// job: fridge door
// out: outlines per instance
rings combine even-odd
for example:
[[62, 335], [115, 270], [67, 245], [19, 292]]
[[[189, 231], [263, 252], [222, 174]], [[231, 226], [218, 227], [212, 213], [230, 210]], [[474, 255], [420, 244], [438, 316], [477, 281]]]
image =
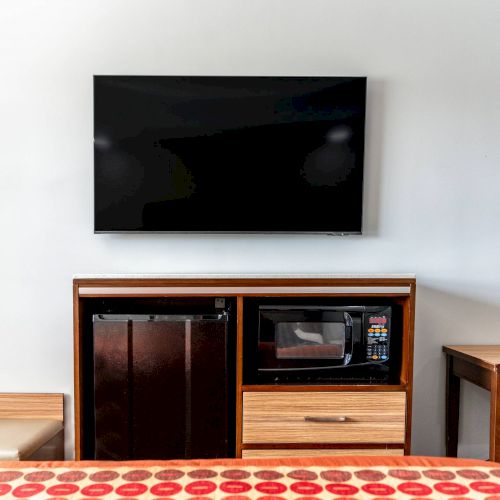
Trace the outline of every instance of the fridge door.
[[166, 315], [95, 315], [93, 319], [94, 351], [95, 449], [95, 458], [119, 460], [132, 459], [207, 458], [230, 456], [228, 433], [229, 412], [227, 382], [227, 354], [228, 316], [224, 314], [192, 316]]

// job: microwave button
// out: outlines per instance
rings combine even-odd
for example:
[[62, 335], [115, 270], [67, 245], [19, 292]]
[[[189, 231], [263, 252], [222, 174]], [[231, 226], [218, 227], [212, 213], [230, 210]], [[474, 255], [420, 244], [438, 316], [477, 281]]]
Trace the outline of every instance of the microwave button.
[[374, 356], [373, 354], [372, 359], [375, 360], [379, 359], [379, 356], [375, 355]]
[[386, 360], [387, 358], [387, 356], [386, 355], [382, 355], [381, 358], [382, 360]]
[[373, 328], [369, 328], [368, 331], [369, 333], [373, 333], [375, 330]]
[[382, 328], [381, 331], [382, 333], [386, 333], [388, 330], [386, 328]]
[[376, 328], [375, 331], [376, 333], [380, 333], [381, 331], [381, 329], [380, 328]]

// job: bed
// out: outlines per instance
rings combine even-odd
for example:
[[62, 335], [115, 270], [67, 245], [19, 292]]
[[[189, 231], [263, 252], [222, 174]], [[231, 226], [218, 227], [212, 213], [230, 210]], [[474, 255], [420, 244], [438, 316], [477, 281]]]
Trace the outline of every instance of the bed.
[[166, 461], [104, 462], [1, 462], [0, 467], [0, 498], [24, 498], [62, 500], [67, 499], [163, 499], [204, 499], [213, 498], [231, 500], [259, 499], [264, 500], [293, 499], [309, 500], [327, 498], [401, 498], [500, 499], [500, 464], [478, 460], [422, 457], [367, 457], [346, 456], [340, 457]]

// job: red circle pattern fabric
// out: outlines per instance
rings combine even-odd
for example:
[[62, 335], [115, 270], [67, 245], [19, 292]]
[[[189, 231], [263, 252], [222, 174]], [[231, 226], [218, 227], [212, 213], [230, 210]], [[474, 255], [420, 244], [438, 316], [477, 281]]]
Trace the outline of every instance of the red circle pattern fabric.
[[117, 499], [156, 500], [178, 499], [269, 500], [294, 499], [298, 500], [341, 499], [446, 499], [454, 500], [477, 499], [500, 500], [500, 470], [484, 461], [484, 466], [478, 467], [367, 466], [303, 466], [294, 468], [289, 466], [246, 465], [243, 461], [241, 467], [232, 466], [195, 467], [191, 466], [165, 467], [158, 465], [150, 465], [142, 467], [106, 464], [106, 467], [78, 466], [67, 468], [60, 466], [51, 469], [26, 466], [22, 469], [11, 469], [0, 466], [0, 500], [11, 499], [83, 500], [88, 499], [113, 500]]

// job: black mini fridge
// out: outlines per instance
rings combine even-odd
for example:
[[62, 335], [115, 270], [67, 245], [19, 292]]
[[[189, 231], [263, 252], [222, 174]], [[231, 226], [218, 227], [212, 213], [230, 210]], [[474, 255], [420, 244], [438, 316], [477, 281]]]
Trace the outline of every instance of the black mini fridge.
[[202, 458], [234, 457], [231, 447], [231, 420], [228, 385], [228, 315], [224, 312], [207, 315], [144, 315], [98, 314], [93, 316], [94, 380], [94, 405], [95, 459], [108, 460]]

